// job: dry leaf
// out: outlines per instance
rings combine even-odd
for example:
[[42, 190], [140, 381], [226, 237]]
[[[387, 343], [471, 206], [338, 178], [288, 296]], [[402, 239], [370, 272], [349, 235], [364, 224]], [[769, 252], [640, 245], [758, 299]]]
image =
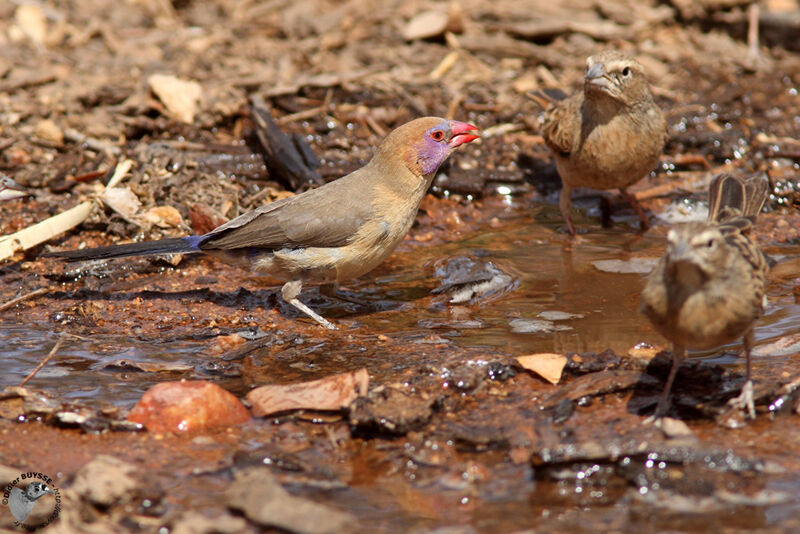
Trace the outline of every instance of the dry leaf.
[[431, 38], [443, 34], [447, 27], [448, 23], [448, 14], [444, 12], [436, 10], [431, 10], [420, 13], [412, 18], [406, 25], [403, 30], [403, 37], [407, 40], [413, 40]]
[[107, 363], [101, 366], [101, 369], [118, 370], [132, 370], [144, 372], [182, 372], [191, 371], [194, 367], [188, 364], [160, 362], [137, 361], [125, 359], [119, 359]]
[[148, 77], [148, 82], [153, 92], [175, 118], [185, 123], [192, 123], [198, 107], [202, 92], [202, 88], [199, 83], [189, 80], [183, 80], [171, 75], [155, 74]]
[[367, 370], [363, 368], [355, 372], [339, 374], [313, 381], [287, 385], [271, 385], [259, 387], [249, 392], [246, 397], [252, 406], [252, 412], [257, 417], [288, 410], [301, 409], [324, 410], [338, 410], [347, 406], [360, 395], [366, 395], [369, 379]]
[[538, 353], [525, 356], [521, 356], [516, 358], [519, 363], [522, 367], [539, 375], [548, 381], [555, 385], [559, 382], [564, 368], [567, 362], [567, 358], [563, 355], [555, 353]]
[[17, 25], [27, 37], [39, 45], [43, 44], [47, 35], [47, 17], [42, 7], [31, 4], [23, 4], [16, 9], [14, 17]]
[[177, 228], [183, 226], [183, 220], [177, 209], [171, 206], [156, 206], [145, 212], [144, 219], [150, 223], [161, 228], [173, 227]]
[[104, 203], [122, 216], [127, 222], [136, 223], [135, 218], [141, 206], [141, 203], [134, 193], [127, 187], [114, 187], [105, 189], [102, 195], [102, 199]]

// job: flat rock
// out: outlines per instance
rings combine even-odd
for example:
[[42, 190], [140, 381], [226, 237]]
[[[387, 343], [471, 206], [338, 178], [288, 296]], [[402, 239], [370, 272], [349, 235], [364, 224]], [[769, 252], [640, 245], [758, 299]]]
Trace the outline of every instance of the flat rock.
[[286, 492], [268, 468], [254, 467], [243, 470], [236, 474], [235, 480], [226, 493], [226, 502], [229, 507], [242, 512], [247, 519], [264, 527], [275, 527], [284, 531], [300, 534], [332, 534], [350, 532], [355, 532], [356, 519], [349, 514], [303, 498], [293, 496]]

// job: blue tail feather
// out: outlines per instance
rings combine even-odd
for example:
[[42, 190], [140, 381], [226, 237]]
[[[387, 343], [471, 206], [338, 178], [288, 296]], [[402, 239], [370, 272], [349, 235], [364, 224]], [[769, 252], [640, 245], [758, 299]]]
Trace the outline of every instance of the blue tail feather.
[[148, 255], [174, 254], [198, 252], [203, 236], [187, 236], [187, 237], [163, 239], [164, 240], [151, 241], [76, 250], [49, 252], [42, 256], [48, 257], [58, 257], [70, 261], [78, 261]]

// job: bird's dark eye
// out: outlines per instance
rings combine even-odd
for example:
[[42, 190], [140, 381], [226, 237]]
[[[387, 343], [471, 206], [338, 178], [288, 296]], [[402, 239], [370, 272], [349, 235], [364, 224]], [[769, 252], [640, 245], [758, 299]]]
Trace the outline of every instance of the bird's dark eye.
[[707, 245], [708, 248], [712, 248], [714, 246], [715, 242], [713, 239], [709, 239], [706, 245]]
[[435, 130], [430, 134], [432, 138], [436, 141], [441, 141], [444, 139], [445, 135], [443, 131], [441, 130]]
[[624, 67], [622, 71], [622, 75], [625, 77], [627, 77], [631, 75], [632, 71], [630, 67]]

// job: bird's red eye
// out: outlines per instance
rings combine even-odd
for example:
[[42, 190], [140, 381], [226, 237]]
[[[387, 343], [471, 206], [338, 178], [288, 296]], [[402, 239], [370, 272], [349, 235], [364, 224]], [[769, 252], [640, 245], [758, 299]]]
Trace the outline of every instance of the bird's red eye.
[[445, 135], [443, 131], [441, 130], [436, 130], [431, 133], [431, 137], [436, 141], [441, 141], [443, 140]]

